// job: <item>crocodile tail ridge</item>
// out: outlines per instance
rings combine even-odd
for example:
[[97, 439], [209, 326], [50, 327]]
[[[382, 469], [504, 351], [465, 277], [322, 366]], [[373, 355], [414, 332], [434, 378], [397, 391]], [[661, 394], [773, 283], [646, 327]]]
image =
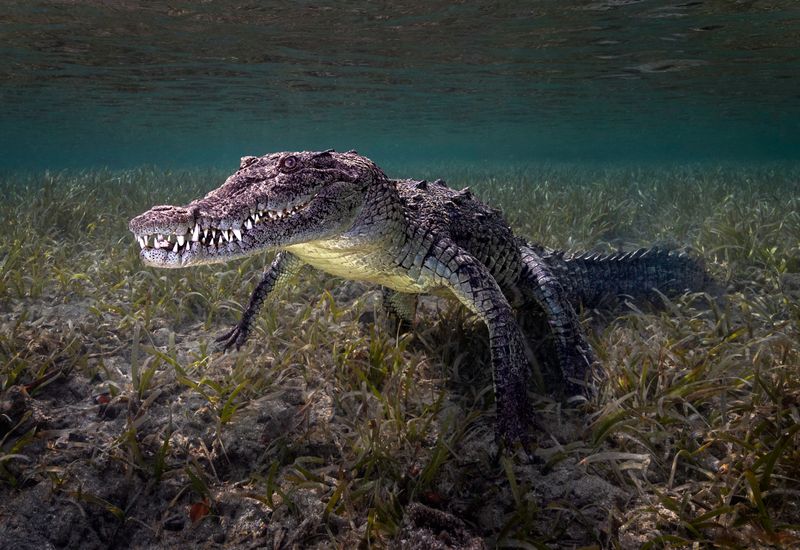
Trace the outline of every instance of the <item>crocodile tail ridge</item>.
[[611, 298], [626, 297], [639, 301], [652, 301], [660, 294], [675, 296], [688, 291], [701, 291], [713, 286], [713, 281], [707, 273], [703, 259], [687, 248], [671, 249], [660, 247], [652, 247], [623, 252], [609, 253], [596, 252], [564, 253], [554, 251], [543, 258], [559, 273], [573, 304], [591, 308], [600, 305]]

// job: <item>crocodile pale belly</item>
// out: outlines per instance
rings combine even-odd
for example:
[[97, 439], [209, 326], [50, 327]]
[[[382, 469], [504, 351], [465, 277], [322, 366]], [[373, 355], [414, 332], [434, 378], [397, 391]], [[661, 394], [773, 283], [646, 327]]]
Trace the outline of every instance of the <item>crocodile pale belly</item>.
[[289, 246], [286, 249], [308, 264], [329, 274], [347, 279], [368, 282], [388, 287], [399, 292], [416, 293], [431, 292], [431, 285], [409, 275], [408, 270], [396, 265], [389, 259], [384, 251], [379, 249], [367, 249], [360, 247], [350, 247], [339, 241], [319, 241]]

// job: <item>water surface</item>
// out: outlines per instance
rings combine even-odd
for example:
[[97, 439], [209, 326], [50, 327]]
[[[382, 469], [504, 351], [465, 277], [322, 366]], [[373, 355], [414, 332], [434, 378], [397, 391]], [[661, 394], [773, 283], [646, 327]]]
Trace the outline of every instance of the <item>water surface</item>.
[[436, 159], [488, 162], [557, 160], [592, 161], [776, 160], [800, 158], [800, 10], [794, 0], [661, 2], [643, 0], [500, 2], [247, 2], [243, 1], [155, 2], [129, 0], [6, 0], [0, 9], [0, 165], [4, 168], [157, 164], [170, 166], [229, 165], [241, 155], [287, 149], [354, 148], [379, 160]]

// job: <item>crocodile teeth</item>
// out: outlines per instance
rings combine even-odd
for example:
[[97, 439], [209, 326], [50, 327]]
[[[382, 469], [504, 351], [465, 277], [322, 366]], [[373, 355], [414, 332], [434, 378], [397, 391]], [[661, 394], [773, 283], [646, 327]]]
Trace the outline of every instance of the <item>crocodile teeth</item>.
[[280, 220], [293, 215], [307, 206], [308, 202], [291, 206], [287, 205], [282, 208], [272, 210], [267, 208], [250, 210], [249, 216], [245, 218], [240, 227], [225, 229], [210, 227], [203, 229], [198, 221], [193, 223], [180, 234], [155, 233], [135, 237], [141, 249], [150, 248], [170, 250], [178, 254], [195, 248], [194, 243], [198, 243], [202, 246], [224, 247], [226, 243], [233, 242], [234, 238], [239, 242], [243, 241], [244, 233], [253, 229], [256, 224], [262, 223], [267, 220]]

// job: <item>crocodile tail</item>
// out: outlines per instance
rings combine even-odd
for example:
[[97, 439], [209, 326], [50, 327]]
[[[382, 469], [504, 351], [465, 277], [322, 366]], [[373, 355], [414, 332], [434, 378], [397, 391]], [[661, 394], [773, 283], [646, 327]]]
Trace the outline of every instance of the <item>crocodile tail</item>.
[[654, 301], [660, 293], [671, 297], [689, 291], [699, 291], [707, 289], [712, 282], [706, 271], [702, 259], [693, 256], [686, 252], [659, 248], [641, 248], [634, 251], [610, 254], [594, 253], [568, 254], [552, 250], [543, 258], [561, 277], [572, 304], [592, 308], [621, 297], [631, 298], [635, 301]]

